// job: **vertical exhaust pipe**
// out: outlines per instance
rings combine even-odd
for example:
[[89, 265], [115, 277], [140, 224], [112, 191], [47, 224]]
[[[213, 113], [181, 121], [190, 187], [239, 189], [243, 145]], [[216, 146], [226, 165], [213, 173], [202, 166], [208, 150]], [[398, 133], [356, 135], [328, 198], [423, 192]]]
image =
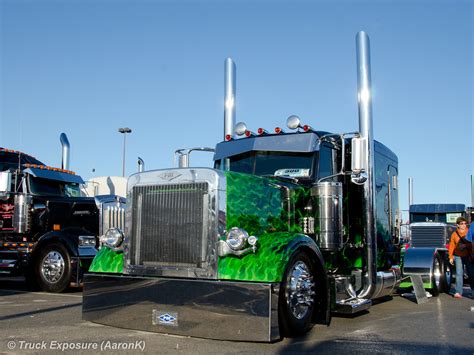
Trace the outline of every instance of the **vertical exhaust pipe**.
[[224, 110], [224, 140], [227, 135], [234, 137], [235, 117], [235, 105], [236, 83], [236, 67], [234, 61], [230, 58], [225, 59], [225, 87]]
[[358, 295], [361, 298], [371, 298], [375, 292], [377, 280], [377, 272], [376, 268], [377, 256], [376, 222], [375, 217], [375, 196], [374, 149], [371, 86], [370, 43], [368, 35], [364, 31], [360, 31], [356, 37], [357, 63], [358, 91], [359, 131], [361, 137], [366, 143], [364, 146], [365, 152], [364, 156], [367, 178], [363, 185], [365, 218], [364, 227], [367, 250], [367, 272], [365, 279], [365, 285]]
[[471, 207], [474, 207], [474, 175], [471, 175]]
[[413, 203], [413, 178], [410, 177], [408, 180], [408, 191], [409, 195], [408, 198], [409, 208]]
[[70, 152], [70, 145], [66, 134], [61, 132], [60, 136], [60, 140], [62, 147], [62, 159], [61, 168], [67, 170], [69, 170]]
[[143, 159], [139, 157], [138, 158], [138, 172], [143, 172], [145, 168], [145, 164]]

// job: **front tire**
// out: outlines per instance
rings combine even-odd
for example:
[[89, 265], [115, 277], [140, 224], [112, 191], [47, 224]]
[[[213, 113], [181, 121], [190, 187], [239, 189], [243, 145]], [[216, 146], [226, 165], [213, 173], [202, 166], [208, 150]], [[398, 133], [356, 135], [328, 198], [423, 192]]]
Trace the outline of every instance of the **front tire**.
[[279, 316], [281, 335], [290, 337], [302, 335], [311, 329], [312, 325], [312, 318], [315, 307], [316, 284], [315, 283], [315, 268], [313, 263], [306, 253], [300, 251], [293, 256], [287, 266], [281, 286], [279, 304]]
[[70, 256], [66, 249], [63, 245], [55, 243], [45, 246], [40, 252], [36, 260], [35, 269], [38, 285], [43, 291], [55, 293], [63, 292], [69, 285], [72, 271], [71, 268]]
[[447, 257], [445, 258], [444, 259], [444, 287], [443, 292], [448, 293], [450, 292], [452, 281], [453, 283], [453, 269]]
[[[448, 272], [451, 270], [446, 267], [444, 262], [439, 254], [435, 254], [433, 261], [433, 271], [431, 277], [431, 282], [432, 288], [429, 290], [432, 295], [436, 297], [442, 292], [446, 292], [448, 280], [447, 281]], [[449, 275], [450, 277], [450, 272]]]

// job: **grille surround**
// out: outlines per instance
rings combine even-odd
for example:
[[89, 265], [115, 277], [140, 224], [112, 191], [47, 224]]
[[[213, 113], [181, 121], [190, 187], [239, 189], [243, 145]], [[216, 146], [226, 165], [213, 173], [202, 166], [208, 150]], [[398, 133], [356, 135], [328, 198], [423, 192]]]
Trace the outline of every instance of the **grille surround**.
[[162, 276], [213, 279], [217, 278], [217, 265], [216, 244], [225, 221], [217, 216], [225, 216], [225, 187], [225, 178], [221, 172], [210, 169], [187, 169], [161, 170], [136, 174], [135, 179], [130, 178], [128, 189], [129, 202], [126, 213], [125, 266], [126, 273], [136, 275]]

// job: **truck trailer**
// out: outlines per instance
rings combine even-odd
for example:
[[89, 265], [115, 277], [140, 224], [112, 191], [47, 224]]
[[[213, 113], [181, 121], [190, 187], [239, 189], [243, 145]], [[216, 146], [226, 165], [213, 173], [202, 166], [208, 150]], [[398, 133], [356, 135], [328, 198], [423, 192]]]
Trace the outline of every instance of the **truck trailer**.
[[333, 313], [353, 314], [369, 309], [373, 300], [393, 294], [404, 275], [422, 275], [430, 279], [429, 288], [440, 288], [436, 251], [406, 253], [402, 261], [399, 241], [398, 158], [388, 147], [373, 139], [370, 85], [369, 37], [362, 31], [356, 36], [357, 50], [359, 105], [359, 132], [336, 134], [316, 129], [302, 122], [296, 115], [287, 119], [288, 132], [279, 127], [270, 132], [262, 128], [251, 132], [243, 122], [235, 124], [235, 89], [235, 65], [231, 59], [226, 60], [224, 140], [216, 145], [213, 168], [198, 168], [182, 165], [177, 168], [144, 171], [128, 177], [125, 229], [112, 228], [101, 237], [102, 246], [85, 277], [83, 300], [83, 318], [88, 321], [124, 328], [217, 339], [273, 342], [284, 336], [297, 336], [305, 333], [315, 324], [329, 324]]

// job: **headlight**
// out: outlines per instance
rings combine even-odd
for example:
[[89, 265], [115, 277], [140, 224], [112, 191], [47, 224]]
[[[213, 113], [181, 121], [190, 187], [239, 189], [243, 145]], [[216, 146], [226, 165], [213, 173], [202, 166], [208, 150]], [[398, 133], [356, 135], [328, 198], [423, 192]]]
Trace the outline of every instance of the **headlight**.
[[95, 247], [96, 243], [96, 237], [94, 236], [79, 236], [78, 239], [78, 245], [84, 247], [88, 247], [90, 246]]
[[123, 234], [121, 230], [117, 228], [111, 228], [100, 238], [101, 244], [103, 244], [110, 248], [114, 249], [119, 247], [122, 244], [123, 240]]
[[235, 251], [244, 248], [248, 238], [248, 233], [244, 230], [233, 226], [227, 234], [227, 243], [231, 249]]

